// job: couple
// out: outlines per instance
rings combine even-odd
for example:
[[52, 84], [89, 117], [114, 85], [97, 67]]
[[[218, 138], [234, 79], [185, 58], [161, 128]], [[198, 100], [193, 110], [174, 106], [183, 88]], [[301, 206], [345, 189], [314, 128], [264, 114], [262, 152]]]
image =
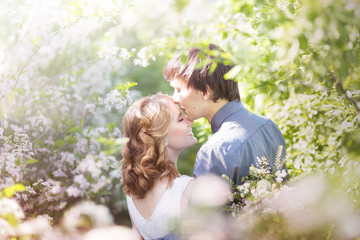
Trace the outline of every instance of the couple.
[[[123, 150], [122, 170], [124, 190], [126, 194], [129, 213], [135, 230], [145, 239], [158, 239], [172, 233], [175, 227], [170, 224], [172, 219], [178, 219], [183, 211], [191, 204], [193, 190], [199, 180], [210, 173], [219, 176], [225, 174], [233, 180], [236, 184], [240, 185], [242, 178], [247, 176], [251, 165], [255, 165], [257, 157], [265, 156], [270, 160], [272, 167], [280, 144], [283, 146], [282, 158], [286, 155], [284, 138], [275, 124], [270, 120], [246, 111], [241, 102], [237, 82], [224, 79], [224, 75], [232, 68], [217, 61], [215, 70], [211, 69], [215, 58], [196, 48], [192, 48], [189, 52], [186, 63], [181, 62], [180, 57], [170, 60], [165, 66], [164, 75], [174, 89], [174, 93], [172, 97], [162, 94], [142, 98], [130, 106], [123, 119], [123, 128], [125, 137], [130, 138]], [[197, 154], [194, 169], [194, 177], [180, 175], [177, 169], [177, 160], [182, 150], [196, 144], [197, 140], [192, 133], [191, 128], [193, 120], [204, 117], [210, 122], [213, 135], [200, 149]], [[222, 51], [215, 46], [211, 44], [209, 50]], [[201, 68], [197, 67], [205, 60]]]

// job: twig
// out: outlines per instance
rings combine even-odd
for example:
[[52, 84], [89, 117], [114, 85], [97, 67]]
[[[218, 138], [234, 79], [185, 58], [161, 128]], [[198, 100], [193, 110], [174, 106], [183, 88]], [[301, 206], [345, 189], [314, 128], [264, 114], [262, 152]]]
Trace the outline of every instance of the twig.
[[347, 94], [345, 89], [343, 87], [342, 83], [338, 81], [337, 80], [333, 73], [329, 71], [331, 76], [332, 82], [334, 83], [336, 87], [345, 97], [355, 108], [358, 114], [360, 114], [360, 110], [359, 106], [358, 106], [356, 101], [352, 98], [347, 95], [349, 94]]
[[37, 54], [41, 47], [42, 46], [50, 39], [59, 32], [60, 32], [61, 29], [58, 30], [52, 33], [43, 41], [42, 42], [32, 54], [26, 61], [21, 68], [19, 72], [14, 85], [10, 91], [10, 93], [14, 91], [22, 74], [24, 70], [25, 66], [27, 66], [31, 59]]

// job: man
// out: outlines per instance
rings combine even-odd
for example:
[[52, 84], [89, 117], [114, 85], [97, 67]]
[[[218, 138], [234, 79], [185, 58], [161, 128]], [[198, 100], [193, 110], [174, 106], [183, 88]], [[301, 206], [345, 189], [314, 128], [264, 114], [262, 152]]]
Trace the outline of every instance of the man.
[[256, 166], [257, 158], [267, 157], [270, 162], [272, 168], [274, 168], [274, 163], [279, 146], [282, 146], [281, 158], [285, 158], [285, 142], [283, 137], [277, 126], [270, 120], [264, 117], [252, 113], [245, 109], [240, 100], [240, 96], [237, 82], [228, 79], [224, 79], [224, 75], [233, 67], [223, 64], [220, 55], [221, 50], [216, 46], [210, 43], [209, 48], [210, 51], [217, 53], [215, 57], [197, 48], [190, 49], [186, 63], [182, 62], [180, 57], [170, 60], [166, 65], [164, 71], [164, 77], [169, 81], [171, 86], [174, 90], [173, 98], [175, 102], [179, 104], [190, 120], [194, 120], [199, 118], [204, 117], [209, 121], [213, 134], [197, 153], [194, 169], [194, 176], [199, 176], [209, 172], [220, 176], [224, 173], [233, 180], [236, 184], [240, 185], [243, 177], [247, 176], [251, 165]]

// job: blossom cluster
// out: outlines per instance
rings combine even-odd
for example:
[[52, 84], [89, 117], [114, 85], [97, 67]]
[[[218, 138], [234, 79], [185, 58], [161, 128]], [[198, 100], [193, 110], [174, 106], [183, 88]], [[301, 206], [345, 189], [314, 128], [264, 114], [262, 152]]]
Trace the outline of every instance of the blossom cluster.
[[284, 147], [279, 146], [274, 164], [276, 166], [272, 167], [266, 156], [259, 158], [258, 156], [255, 166], [253, 164], [249, 169], [249, 173], [242, 181], [242, 185], [235, 185], [230, 178], [225, 175], [221, 176], [232, 186], [233, 191], [230, 195], [230, 202], [226, 208], [226, 211], [230, 212], [234, 216], [249, 211], [253, 211], [253, 208], [261, 202], [265, 198], [271, 195], [282, 188], [289, 178], [288, 173], [285, 167], [285, 158], [281, 159], [281, 154]]
[[[126, 87], [121, 91], [112, 88], [125, 80], [118, 76], [113, 82], [113, 74], [123, 62], [129, 60], [133, 53], [124, 47], [114, 48], [114, 42], [108, 41], [108, 34], [121, 16], [121, 12], [126, 11], [127, 5], [124, 1], [80, 1], [70, 3], [62, 0], [53, 1], [6, 1], [0, 3], [0, 20], [8, 23], [0, 28], [5, 33], [1, 36], [0, 66], [0, 191], [17, 183], [25, 184], [25, 190], [14, 195], [14, 199], [20, 204], [25, 216], [48, 215], [55, 223], [67, 208], [71, 207], [78, 199], [91, 200], [113, 207], [112, 213], [116, 214], [124, 209], [124, 197], [121, 191], [120, 153], [122, 134], [117, 126], [120, 111], [131, 103], [130, 92]], [[112, 49], [112, 51], [105, 50], [103, 55], [98, 55], [99, 49]], [[105, 111], [110, 108], [115, 108], [116, 112]], [[103, 34], [93, 35], [97, 30]]]

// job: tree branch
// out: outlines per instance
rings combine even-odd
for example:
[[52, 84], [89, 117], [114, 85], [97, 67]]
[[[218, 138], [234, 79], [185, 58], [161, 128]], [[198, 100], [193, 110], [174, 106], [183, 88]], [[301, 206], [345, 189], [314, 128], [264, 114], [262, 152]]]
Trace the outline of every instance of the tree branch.
[[332, 82], [334, 83], [336, 87], [345, 97], [355, 108], [358, 114], [360, 114], [360, 109], [356, 101], [347, 94], [345, 89], [343, 87], [342, 83], [338, 81], [337, 80], [333, 73], [329, 71], [331, 75]]

